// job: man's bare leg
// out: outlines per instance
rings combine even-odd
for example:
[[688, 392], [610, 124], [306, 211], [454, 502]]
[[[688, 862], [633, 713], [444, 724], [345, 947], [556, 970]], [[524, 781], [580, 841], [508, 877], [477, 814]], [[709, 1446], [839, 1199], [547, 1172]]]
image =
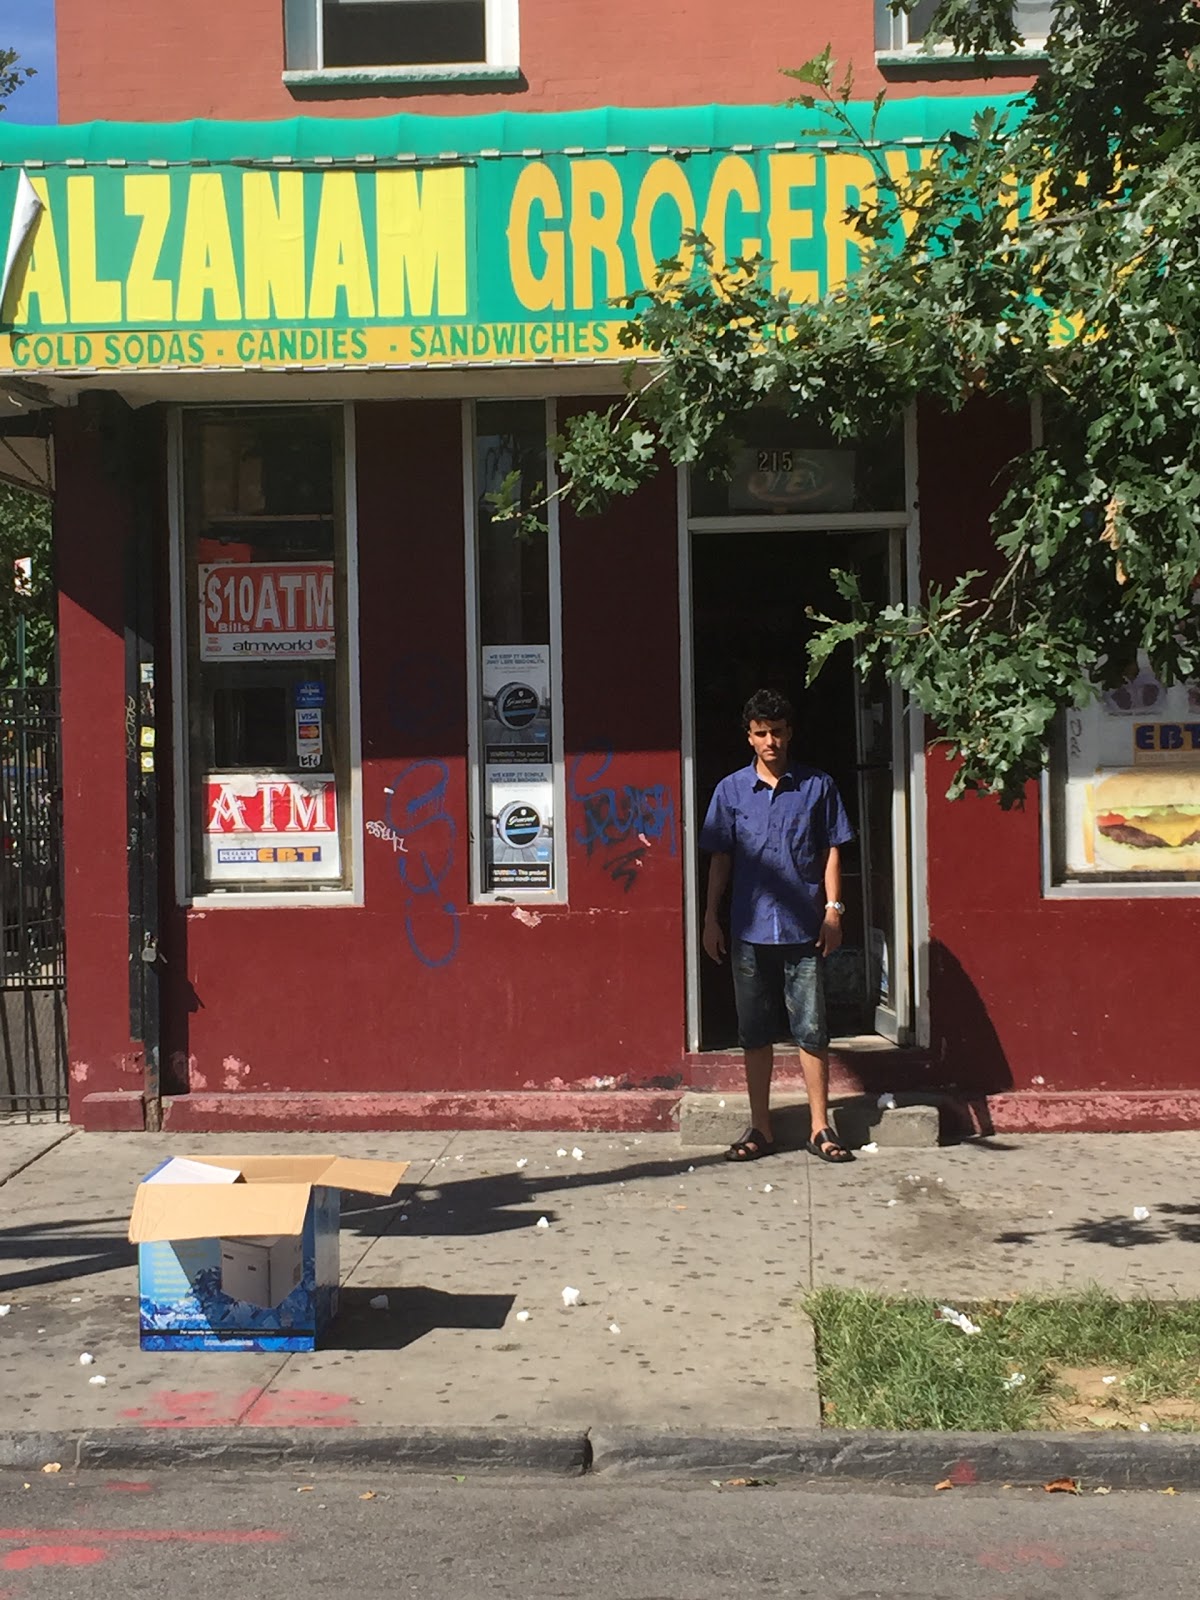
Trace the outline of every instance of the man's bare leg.
[[799, 1050], [810, 1108], [811, 1121], [810, 1142], [822, 1131], [828, 1130], [827, 1138], [821, 1142], [821, 1150], [813, 1150], [824, 1159], [840, 1165], [854, 1159], [830, 1127], [828, 1105], [829, 1058], [826, 1052], [817, 1054]]
[[829, 1058], [826, 1052], [815, 1054], [801, 1049], [799, 1053], [811, 1115], [811, 1137], [828, 1125], [828, 1098]]
[[773, 1046], [769, 1044], [763, 1047], [744, 1050], [744, 1061], [749, 1103], [750, 1125], [764, 1136], [768, 1142], [773, 1142], [770, 1109], [770, 1092], [773, 1067]]

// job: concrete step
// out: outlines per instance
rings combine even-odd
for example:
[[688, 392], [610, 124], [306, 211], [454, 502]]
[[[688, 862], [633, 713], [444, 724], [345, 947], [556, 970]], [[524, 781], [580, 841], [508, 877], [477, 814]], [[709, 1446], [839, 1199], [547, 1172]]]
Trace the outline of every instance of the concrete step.
[[[830, 1115], [839, 1138], [851, 1149], [873, 1141], [883, 1148], [932, 1148], [939, 1144], [940, 1114], [937, 1103], [905, 1103], [902, 1096], [894, 1108], [881, 1109], [874, 1095], [831, 1098]], [[745, 1093], [692, 1092], [684, 1093], [679, 1106], [680, 1142], [687, 1146], [727, 1146], [744, 1132], [749, 1122], [749, 1100]], [[787, 1091], [772, 1097], [772, 1123], [776, 1142], [789, 1149], [803, 1146], [810, 1136], [810, 1114], [806, 1095]]]

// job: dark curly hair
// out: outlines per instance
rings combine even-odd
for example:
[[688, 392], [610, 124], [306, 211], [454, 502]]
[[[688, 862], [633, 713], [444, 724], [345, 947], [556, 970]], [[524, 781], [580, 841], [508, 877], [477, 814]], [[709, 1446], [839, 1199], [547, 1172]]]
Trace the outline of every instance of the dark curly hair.
[[750, 696], [743, 708], [742, 715], [743, 732], [748, 733], [752, 722], [757, 721], [767, 722], [784, 721], [790, 726], [794, 726], [794, 711], [791, 704], [783, 694], [771, 689], [760, 689]]

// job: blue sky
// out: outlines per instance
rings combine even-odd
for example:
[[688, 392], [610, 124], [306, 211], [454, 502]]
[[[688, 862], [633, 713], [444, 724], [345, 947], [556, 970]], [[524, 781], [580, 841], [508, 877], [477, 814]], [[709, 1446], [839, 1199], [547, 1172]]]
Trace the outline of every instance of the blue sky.
[[21, 65], [36, 68], [38, 74], [21, 87], [5, 103], [4, 120], [25, 123], [54, 123], [57, 119], [54, 0], [0, 0], [0, 46], [18, 51]]

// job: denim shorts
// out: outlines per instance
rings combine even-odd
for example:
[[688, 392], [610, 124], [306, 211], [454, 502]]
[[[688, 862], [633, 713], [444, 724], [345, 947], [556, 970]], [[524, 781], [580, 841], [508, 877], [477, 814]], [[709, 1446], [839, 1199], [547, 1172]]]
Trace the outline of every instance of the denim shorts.
[[813, 944], [761, 945], [735, 939], [732, 950], [732, 966], [740, 1047], [753, 1050], [772, 1043], [783, 1034], [785, 1025], [797, 1047], [814, 1055], [825, 1051], [829, 1042], [825, 1006], [823, 960]]

